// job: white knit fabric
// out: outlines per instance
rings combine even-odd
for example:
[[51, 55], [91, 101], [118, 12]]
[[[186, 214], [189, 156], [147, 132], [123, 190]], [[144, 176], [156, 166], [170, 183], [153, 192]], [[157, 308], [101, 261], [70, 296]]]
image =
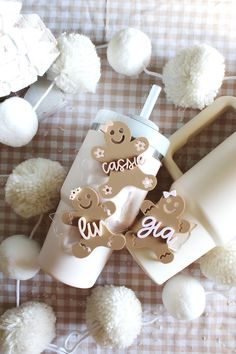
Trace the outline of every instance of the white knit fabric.
[[59, 199], [59, 193], [65, 177], [65, 171], [60, 163], [48, 159], [40, 158], [32, 158], [21, 163], [16, 167], [8, 178], [5, 188], [5, 197], [6, 201], [13, 209], [17, 214], [25, 218], [28, 218], [48, 212], [54, 208], [55, 208]]
[[26, 302], [18, 308], [13, 308], [6, 311], [0, 318], [0, 341], [2, 349], [1, 353], [8, 354], [40, 354], [45, 348], [55, 337], [55, 326], [56, 318], [51, 307], [43, 303], [33, 302]]
[[101, 68], [100, 59], [96, 52], [95, 46], [87, 36], [72, 33], [67, 36], [64, 32], [58, 39], [58, 48], [60, 52], [60, 56], [59, 57], [47, 72], [47, 76], [49, 80], [55, 80], [57, 86], [63, 91], [67, 93], [75, 94], [89, 92], [96, 92], [96, 87], [101, 75]]
[[163, 70], [163, 80], [167, 97], [177, 106], [185, 108], [195, 108], [202, 109], [212, 103], [218, 92], [221, 86], [225, 71], [224, 57], [217, 50], [210, 46], [205, 44], [200, 44], [179, 51], [176, 56], [168, 61]]
[[103, 346], [107, 346], [117, 348], [124, 348], [131, 345], [140, 332], [141, 328], [142, 309], [141, 304], [132, 290], [123, 286], [119, 287], [111, 286], [113, 285], [103, 287], [99, 286], [94, 289], [90, 297], [87, 298], [86, 315], [86, 320], [88, 328], [91, 328], [96, 323], [102, 327], [97, 330], [91, 330], [93, 336], [97, 343]]

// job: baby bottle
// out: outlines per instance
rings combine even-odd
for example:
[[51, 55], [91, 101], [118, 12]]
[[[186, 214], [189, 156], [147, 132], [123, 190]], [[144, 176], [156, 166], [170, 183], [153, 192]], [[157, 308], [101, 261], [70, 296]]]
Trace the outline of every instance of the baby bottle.
[[228, 109], [232, 109], [236, 110], [236, 98], [232, 97], [220, 97], [210, 106], [201, 112], [193, 119], [173, 134], [170, 138], [170, 146], [164, 161], [164, 163], [174, 180], [170, 190], [175, 192], [185, 200], [185, 210], [183, 213], [182, 218], [190, 222], [195, 226], [190, 232], [188, 237], [179, 249], [175, 251], [172, 261], [165, 263], [157, 260], [152, 250], [147, 248], [137, 249], [128, 247], [131, 254], [142, 268], [155, 283], [160, 285], [202, 256], [213, 248], [225, 244], [236, 237], [235, 219], [236, 203], [236, 132], [226, 139], [196, 164], [189, 170], [183, 174], [173, 159], [174, 154], [192, 137], [196, 135], [213, 121], [224, 113]]
[[[39, 257], [39, 262], [42, 269], [58, 280], [68, 285], [80, 288], [89, 288], [93, 286], [111, 254], [113, 250], [102, 246], [96, 248], [87, 256], [83, 258], [76, 257], [68, 251], [64, 241], [66, 238], [66, 244], [74, 241], [77, 237], [77, 227], [65, 225], [62, 220], [63, 213], [70, 212], [73, 208], [69, 198], [72, 190], [88, 186], [93, 188], [97, 192], [101, 202], [109, 200], [115, 204], [115, 212], [104, 221], [112, 233], [120, 233], [124, 231], [133, 223], [141, 205], [146, 196], [147, 192], [155, 186], [154, 179], [161, 165], [161, 160], [166, 154], [169, 144], [169, 140], [159, 132], [158, 126], [152, 122], [148, 120], [157, 99], [161, 90], [159, 86], [154, 84], [142, 110], [140, 116], [127, 116], [108, 110], [100, 110], [97, 115], [81, 147], [61, 189], [61, 200], [59, 204]], [[92, 150], [98, 158], [104, 152], [100, 147], [105, 146], [104, 137], [107, 126], [111, 135], [110, 138], [117, 150], [129, 154], [122, 146], [125, 134], [124, 130], [128, 127], [131, 142], [138, 138], [142, 137], [148, 141], [148, 148], [142, 154], [143, 158], [139, 168], [139, 172], [135, 178], [135, 186], [130, 183], [125, 183], [124, 178], [113, 185], [113, 191], [109, 184], [111, 179], [105, 172], [105, 169], [101, 168], [101, 162], [92, 157]], [[142, 153], [143, 145], [140, 138], [136, 145]], [[122, 126], [118, 130], [109, 128], [109, 124], [116, 126]], [[148, 176], [139, 180], [142, 175]], [[120, 189], [116, 190], [119, 183]]]

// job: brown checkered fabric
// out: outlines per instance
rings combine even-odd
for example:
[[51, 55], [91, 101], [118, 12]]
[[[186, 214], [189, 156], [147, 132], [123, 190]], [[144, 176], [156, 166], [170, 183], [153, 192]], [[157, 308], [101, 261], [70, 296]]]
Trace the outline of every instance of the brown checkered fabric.
[[[161, 72], [164, 64], [179, 49], [197, 43], [205, 42], [217, 48], [226, 58], [227, 75], [236, 75], [236, 4], [234, 0], [125, 0], [49, 0], [23, 0], [23, 13], [38, 13], [56, 35], [64, 31], [78, 31], [87, 35], [97, 44], [105, 43], [119, 29], [130, 26], [142, 29], [150, 36], [153, 46], [153, 52], [150, 70]], [[114, 72], [107, 63], [105, 49], [100, 49], [99, 53], [102, 64], [102, 76], [96, 94], [82, 94], [69, 98], [69, 103], [64, 110], [41, 122], [38, 134], [27, 147], [15, 149], [0, 145], [0, 174], [9, 174], [12, 168], [24, 160], [33, 157], [44, 157], [59, 161], [69, 169], [92, 121], [99, 109], [108, 108], [126, 114], [139, 112], [152, 83], [161, 83], [143, 73], [137, 78], [126, 78]], [[217, 295], [212, 295], [207, 298], [206, 311], [201, 318], [190, 323], [176, 321], [168, 315], [161, 315], [159, 321], [152, 325], [143, 327], [141, 335], [129, 349], [120, 351], [99, 348], [92, 338], [87, 339], [81, 346], [77, 353], [157, 353], [173, 354], [178, 353], [210, 353], [235, 353], [235, 343], [236, 307], [234, 302]], [[66, 334], [71, 329], [85, 329], [85, 300], [91, 291], [71, 288], [55, 281], [49, 276], [42, 272], [33, 279], [22, 283], [21, 292], [22, 302], [32, 299], [44, 301], [53, 306], [57, 316], [57, 330], [58, 336]], [[97, 283], [106, 284], [124, 285], [133, 289], [141, 301], [145, 312], [158, 313], [161, 302], [161, 287], [155, 285], [143, 272], [126, 251], [113, 253]], [[186, 170], [228, 135], [236, 129], [236, 122], [234, 114], [228, 113], [184, 148], [177, 158], [181, 168]], [[162, 92], [151, 118], [159, 124], [161, 132], [168, 136], [197, 114], [197, 110], [184, 110], [173, 107]], [[2, 239], [14, 234], [29, 234], [35, 220], [26, 221], [16, 216], [10, 208], [5, 205], [3, 185], [0, 180], [0, 235]], [[2, 310], [15, 306], [15, 282], [0, 275], [0, 305]], [[163, 168], [158, 176], [159, 186], [153, 197], [158, 198], [158, 191], [168, 188], [172, 181]], [[213, 284], [200, 276], [199, 266], [196, 264], [186, 271], [200, 279], [206, 290], [211, 290]], [[236, 91], [236, 83], [227, 80], [220, 91], [219, 95], [233, 95]], [[45, 221], [37, 233], [36, 237], [42, 244], [49, 225], [49, 217], [45, 216]]]

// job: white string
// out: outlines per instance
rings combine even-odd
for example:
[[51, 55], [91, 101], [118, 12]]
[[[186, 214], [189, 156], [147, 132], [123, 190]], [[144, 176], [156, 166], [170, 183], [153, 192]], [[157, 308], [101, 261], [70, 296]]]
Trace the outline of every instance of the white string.
[[[88, 337], [90, 336], [91, 332], [92, 331], [96, 331], [100, 329], [101, 327], [101, 325], [100, 324], [96, 322], [88, 329], [83, 332], [73, 331], [69, 333], [65, 339], [63, 347], [59, 347], [56, 345], [51, 343], [47, 348], [59, 354], [74, 354], [77, 352], [76, 351], [81, 343], [83, 341]], [[70, 342], [72, 337], [75, 337], [73, 336], [79, 337], [75, 344], [72, 346], [70, 346]]]
[[43, 218], [43, 214], [41, 214], [38, 220], [30, 234], [29, 239], [32, 239], [34, 237], [35, 233], [37, 230]]
[[98, 45], [96, 47], [96, 49], [100, 49], [107, 48], [108, 47], [108, 43], [100, 45]]
[[38, 107], [39, 107], [42, 102], [50, 92], [54, 86], [55, 84], [55, 80], [57, 79], [54, 79], [45, 92], [34, 106], [33, 109], [35, 111], [36, 111]]
[[16, 283], [16, 307], [19, 307], [20, 305], [20, 280], [17, 280]]
[[90, 336], [90, 332], [88, 331], [85, 332], [79, 339], [74, 346], [70, 347], [69, 344], [70, 338], [75, 335], [75, 334], [80, 335], [80, 334], [81, 333], [73, 331], [75, 332], [73, 333], [74, 332], [70, 333], [70, 334], [67, 338], [65, 342], [65, 348], [68, 354], [72, 354], [75, 353], [75, 352], [81, 343], [83, 341], [88, 337]]
[[[99, 323], [95, 322], [90, 328], [83, 332], [72, 331], [67, 337], [65, 340], [64, 344], [65, 350], [66, 350], [68, 354], [72, 354], [75, 353], [75, 352], [83, 340], [84, 341], [91, 333], [91, 331], [96, 331], [101, 328], [101, 325]], [[74, 335], [79, 336], [80, 336], [78, 340], [73, 347], [70, 347], [69, 344], [70, 340]]]
[[149, 321], [142, 321], [142, 325], [146, 326], [144, 325], [150, 325], [156, 322], [160, 319], [161, 316], [156, 316], [155, 318]]
[[236, 76], [225, 76], [223, 80], [223, 81], [232, 80], [230, 79], [235, 80], [236, 78]]
[[62, 348], [57, 347], [55, 344], [49, 344], [45, 349], [45, 350], [49, 350], [54, 352], [58, 354], [69, 354]]
[[149, 70], [144, 67], [143, 71], [147, 74], [151, 76], [153, 76], [161, 79], [162, 81], [162, 74], [154, 72]]

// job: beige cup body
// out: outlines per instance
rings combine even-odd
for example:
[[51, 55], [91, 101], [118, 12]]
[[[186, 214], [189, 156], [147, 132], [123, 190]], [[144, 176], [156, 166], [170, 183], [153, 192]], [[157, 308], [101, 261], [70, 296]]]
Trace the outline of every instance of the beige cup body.
[[171, 188], [177, 190], [179, 194], [185, 199], [190, 219], [193, 214], [210, 234], [216, 245], [224, 245], [236, 236], [235, 218], [236, 212], [236, 133], [234, 133], [176, 181], [173, 184]]
[[219, 98], [210, 106], [205, 109], [170, 137], [170, 146], [166, 157], [163, 162], [175, 181], [170, 188], [176, 190], [178, 194], [184, 198], [186, 202], [186, 208], [183, 217], [197, 225], [192, 231], [188, 239], [175, 253], [173, 262], [166, 264], [157, 261], [155, 255], [151, 250], [145, 249], [134, 250], [130, 249], [131, 254], [142, 268], [155, 283], [161, 284], [179, 272], [202, 256], [216, 246], [225, 244], [236, 237], [236, 229], [235, 225], [236, 217], [236, 133], [233, 134], [202, 159], [197, 164], [183, 175], [173, 158], [174, 154], [193, 137], [215, 120], [220, 118], [224, 112], [230, 109], [236, 110], [236, 97], [225, 96]]

